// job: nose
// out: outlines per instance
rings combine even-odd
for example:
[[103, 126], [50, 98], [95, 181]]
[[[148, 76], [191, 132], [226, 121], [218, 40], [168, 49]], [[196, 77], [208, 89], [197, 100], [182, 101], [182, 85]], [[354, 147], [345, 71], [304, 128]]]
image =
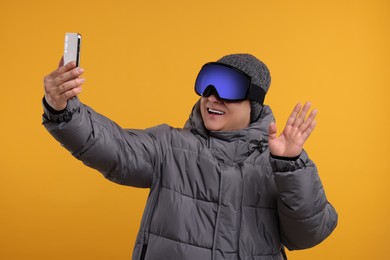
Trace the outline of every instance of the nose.
[[211, 102], [216, 102], [221, 103], [221, 99], [219, 99], [215, 93], [213, 93], [207, 97], [206, 98]]
[[214, 102], [220, 102], [222, 101], [219, 96], [217, 91], [216, 90], [214, 86], [211, 85], [207, 87], [203, 94], [203, 96], [209, 100], [209, 101]]

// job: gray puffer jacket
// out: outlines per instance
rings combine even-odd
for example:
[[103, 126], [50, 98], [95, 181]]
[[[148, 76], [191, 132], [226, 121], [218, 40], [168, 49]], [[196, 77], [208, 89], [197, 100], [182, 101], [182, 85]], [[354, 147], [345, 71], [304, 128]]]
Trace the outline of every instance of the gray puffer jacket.
[[264, 107], [261, 118], [247, 128], [232, 132], [209, 132], [204, 128], [199, 109], [199, 102], [195, 105], [190, 118], [183, 129], [173, 128], [165, 124], [144, 130], [124, 130], [113, 122], [81, 103], [76, 98], [69, 101], [66, 111], [60, 114], [53, 114], [46, 107], [42, 123], [52, 135], [78, 159], [85, 164], [98, 170], [108, 179], [119, 184], [151, 188], [133, 253], [133, 259], [160, 260], [204, 260], [213, 259], [270, 260], [285, 259], [284, 246], [291, 250], [309, 248], [323, 241], [333, 230], [337, 223], [337, 214], [334, 209], [328, 202], [314, 163], [309, 158], [304, 150], [297, 160], [287, 160], [271, 157], [267, 145], [267, 131], [269, 123], [275, 119], [268, 105]]

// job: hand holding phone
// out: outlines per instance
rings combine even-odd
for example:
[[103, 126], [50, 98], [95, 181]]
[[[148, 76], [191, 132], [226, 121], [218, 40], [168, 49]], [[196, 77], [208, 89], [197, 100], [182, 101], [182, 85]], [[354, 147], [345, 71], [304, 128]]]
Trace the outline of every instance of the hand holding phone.
[[[79, 66], [81, 42], [81, 35], [77, 33], [66, 33], [65, 38], [64, 54], [61, 63], [60, 61], [59, 67], [44, 78], [44, 84], [45, 100], [51, 108], [57, 111], [61, 111], [66, 108], [68, 100], [73, 98], [82, 92], [82, 87], [81, 87], [85, 80], [82, 76], [83, 72], [83, 69], [75, 66]], [[75, 60], [76, 64], [70, 62]]]
[[65, 35], [64, 50], [64, 65], [65, 65], [71, 61], [76, 61], [76, 66], [78, 67], [80, 63], [80, 54], [81, 42], [82, 36], [78, 33], [66, 33]]

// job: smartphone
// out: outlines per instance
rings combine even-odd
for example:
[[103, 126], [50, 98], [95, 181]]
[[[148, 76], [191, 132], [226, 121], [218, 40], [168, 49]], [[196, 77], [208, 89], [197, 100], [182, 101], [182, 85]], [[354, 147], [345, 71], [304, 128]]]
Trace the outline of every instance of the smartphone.
[[65, 34], [64, 57], [64, 65], [71, 61], [76, 61], [76, 66], [78, 67], [80, 63], [80, 58], [81, 38], [82, 40], [81, 34], [77, 33], [67, 33]]

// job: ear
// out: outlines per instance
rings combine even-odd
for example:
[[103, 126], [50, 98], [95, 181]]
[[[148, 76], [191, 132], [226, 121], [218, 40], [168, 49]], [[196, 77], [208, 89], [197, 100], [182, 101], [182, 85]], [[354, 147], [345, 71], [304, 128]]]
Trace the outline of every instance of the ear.
[[257, 122], [261, 116], [263, 109], [264, 106], [259, 103], [255, 101], [250, 101], [251, 110], [250, 119], [250, 123]]

